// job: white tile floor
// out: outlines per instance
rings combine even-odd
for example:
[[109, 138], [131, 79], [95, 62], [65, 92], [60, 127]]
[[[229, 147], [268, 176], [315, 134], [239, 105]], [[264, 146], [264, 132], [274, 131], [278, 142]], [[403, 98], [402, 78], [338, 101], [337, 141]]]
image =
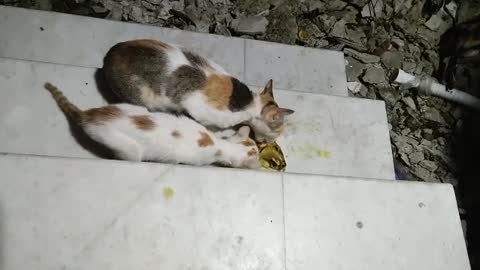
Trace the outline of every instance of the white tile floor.
[[325, 177], [309, 176], [286, 175], [284, 177], [285, 198], [286, 268], [300, 270], [325, 269], [469, 269], [469, 265], [458, 215], [456, 201], [452, 186], [443, 184], [433, 185], [418, 182], [358, 181], [343, 178]]
[[384, 181], [366, 181], [331, 177], [257, 172], [243, 170], [200, 168], [116, 161], [38, 157], [15, 155], [1, 155], [0, 163], [0, 269], [7, 269], [219, 269], [232, 270], [294, 269], [303, 270], [330, 269], [356, 270], [360, 269], [469, 270], [468, 260], [453, 191], [450, 185]]
[[338, 78], [338, 74], [345, 74], [345, 64], [342, 52], [329, 51], [297, 46], [294, 47], [276, 43], [265, 42], [253, 40], [246, 40], [245, 61], [246, 76], [245, 80], [250, 84], [260, 86], [265, 85], [265, 77], [274, 79], [276, 84], [279, 88], [286, 89], [290, 91], [297, 91], [326, 94], [331, 95], [339, 95], [340, 90], [347, 89], [345, 76]]
[[139, 38], [152, 38], [174, 43], [193, 49], [217, 62], [234, 75], [250, 84], [262, 86], [270, 79], [278, 81], [277, 87], [284, 89], [347, 96], [346, 79], [343, 56], [341, 53], [326, 50], [308, 49], [296, 46], [288, 46], [258, 41], [181, 31], [177, 30], [70, 15], [0, 6], [0, 57], [21, 59], [90, 67], [101, 67], [104, 55], [116, 42]]
[[[290, 118], [284, 137], [278, 139], [287, 157], [287, 172], [308, 173], [384, 179], [394, 179], [394, 173], [385, 108], [383, 102], [359, 99], [274, 90], [280, 105], [291, 108], [297, 111]], [[90, 158], [95, 156], [80, 146], [72, 136], [65, 118], [49, 94], [42, 87], [47, 80], [58, 85], [75, 104], [82, 108], [91, 108], [105, 103], [96, 89], [94, 78], [95, 69], [7, 59], [0, 59], [0, 113], [0, 152], [20, 153], [27, 154]]]

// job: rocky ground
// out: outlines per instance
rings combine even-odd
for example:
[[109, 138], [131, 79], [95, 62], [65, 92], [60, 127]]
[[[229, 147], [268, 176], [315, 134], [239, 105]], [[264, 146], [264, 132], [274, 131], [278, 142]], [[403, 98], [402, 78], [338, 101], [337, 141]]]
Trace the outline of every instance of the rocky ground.
[[463, 124], [462, 109], [454, 104], [438, 98], [421, 96], [410, 90], [401, 90], [387, 79], [392, 68], [400, 68], [417, 75], [433, 75], [439, 66], [438, 43], [442, 34], [454, 24], [467, 20], [480, 13], [480, 2], [472, 1], [408, 0], [214, 0], [136, 0], [132, 1], [122, 0], [0, 0], [0, 4], [4, 4], [84, 15], [175, 28], [192, 31], [263, 40], [289, 44], [343, 51], [346, 56], [348, 84], [351, 95], [363, 98], [380, 99], [386, 102], [397, 175], [400, 179], [458, 184], [456, 162], [452, 161], [455, 138]]

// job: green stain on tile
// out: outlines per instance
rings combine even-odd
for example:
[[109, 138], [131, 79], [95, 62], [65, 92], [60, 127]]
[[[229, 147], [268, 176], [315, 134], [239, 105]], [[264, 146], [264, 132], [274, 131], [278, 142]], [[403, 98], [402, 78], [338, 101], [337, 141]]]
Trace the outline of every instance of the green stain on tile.
[[331, 154], [331, 152], [326, 150], [311, 146], [306, 146], [296, 149], [299, 152], [306, 158], [312, 158], [315, 156], [317, 156], [322, 157], [327, 159], [330, 158]]
[[174, 190], [172, 188], [168, 187], [167, 187], [163, 189], [163, 196], [167, 199], [168, 199], [172, 198], [174, 194]]

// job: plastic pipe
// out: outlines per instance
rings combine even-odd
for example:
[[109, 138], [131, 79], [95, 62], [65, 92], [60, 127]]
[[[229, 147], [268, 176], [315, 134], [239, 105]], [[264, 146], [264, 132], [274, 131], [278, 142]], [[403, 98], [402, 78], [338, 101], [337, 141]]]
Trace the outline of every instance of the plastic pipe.
[[430, 77], [425, 77], [419, 78], [404, 71], [400, 69], [393, 70], [391, 78], [394, 83], [400, 84], [408, 88], [417, 88], [420, 93], [427, 95], [432, 95], [437, 96], [461, 104], [465, 105], [469, 107], [480, 111], [480, 99], [462, 91], [455, 89], [447, 89], [444, 85], [439, 83]]

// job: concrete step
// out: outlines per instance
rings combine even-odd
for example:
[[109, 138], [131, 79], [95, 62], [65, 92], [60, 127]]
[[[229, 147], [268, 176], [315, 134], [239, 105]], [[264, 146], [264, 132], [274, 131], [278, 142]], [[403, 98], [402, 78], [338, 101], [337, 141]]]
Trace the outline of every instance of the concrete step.
[[0, 206], [1, 268], [50, 270], [59, 269], [226, 269], [259, 270], [278, 269], [315, 270], [319, 269], [422, 270], [470, 270], [453, 189], [450, 185], [395, 181], [367, 181], [337, 177], [259, 172], [254, 171], [101, 160], [72, 159], [15, 155], [0, 155]]
[[277, 87], [284, 89], [342, 96], [347, 96], [344, 55], [340, 52], [283, 45], [259, 41], [190, 32], [164, 28], [56, 13], [0, 6], [0, 57], [39, 61], [88, 67], [101, 67], [104, 55], [110, 47], [119, 42], [139, 38], [153, 38], [181, 45], [208, 56], [240, 79], [251, 85], [262, 86], [270, 79], [274, 80]]
[[[394, 179], [394, 170], [384, 103], [379, 101], [295, 92], [276, 89], [276, 97], [279, 103], [296, 111], [290, 118], [285, 134], [278, 140], [287, 158], [287, 172], [320, 174], [383, 179]], [[67, 121], [48, 93], [42, 87], [47, 80], [59, 86], [70, 99], [83, 109], [106, 104], [97, 90], [94, 78], [95, 69], [9, 59], [0, 59], [0, 128], [0, 152], [71, 157], [91, 158], [96, 156], [81, 146], [70, 133]]]

